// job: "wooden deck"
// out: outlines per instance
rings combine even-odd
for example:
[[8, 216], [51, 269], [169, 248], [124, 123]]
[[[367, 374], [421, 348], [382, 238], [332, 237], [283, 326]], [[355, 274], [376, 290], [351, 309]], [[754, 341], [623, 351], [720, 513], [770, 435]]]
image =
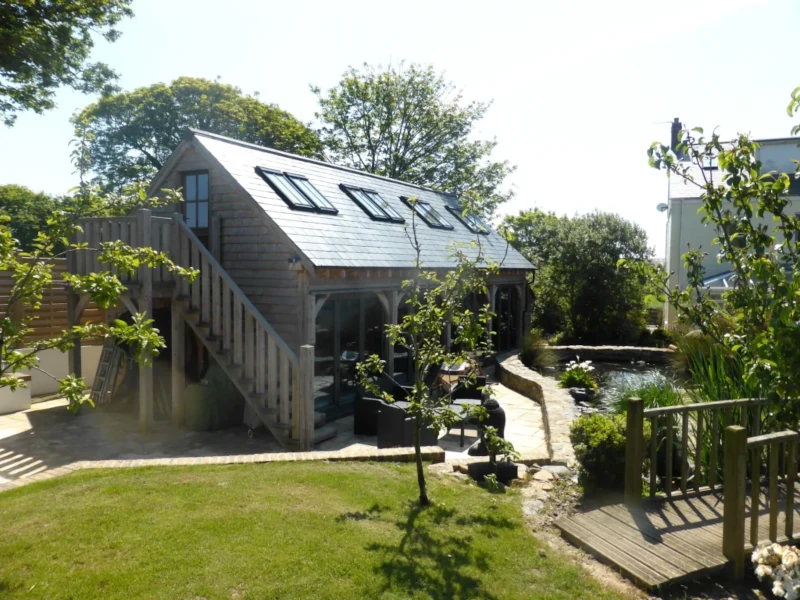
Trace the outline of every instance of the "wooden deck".
[[[723, 500], [721, 492], [676, 499], [643, 501], [641, 505], [632, 508], [624, 505], [609, 505], [556, 522], [564, 538], [614, 567], [641, 586], [651, 589], [716, 573], [725, 569], [728, 563], [722, 553]], [[769, 539], [769, 514], [767, 498], [762, 493], [759, 509], [759, 540]], [[778, 518], [779, 542], [785, 541], [785, 514], [782, 510]], [[800, 537], [800, 508], [795, 501], [794, 538]], [[748, 541], [750, 529], [750, 502], [748, 494], [745, 530]], [[785, 507], [785, 488], [779, 491], [779, 506]], [[800, 486], [795, 486], [795, 499], [800, 495]], [[748, 551], [752, 550], [748, 542]]]

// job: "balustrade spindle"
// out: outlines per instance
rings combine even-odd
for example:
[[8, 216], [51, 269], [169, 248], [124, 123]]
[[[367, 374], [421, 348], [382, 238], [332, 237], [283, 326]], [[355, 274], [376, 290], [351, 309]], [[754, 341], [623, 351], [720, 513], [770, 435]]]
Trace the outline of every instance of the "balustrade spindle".
[[689, 448], [689, 415], [688, 411], [682, 413], [682, 425], [681, 456], [681, 483], [680, 488], [682, 493], [686, 495], [687, 489], [688, 470]]
[[656, 494], [657, 480], [657, 458], [658, 436], [658, 417], [655, 416], [650, 419], [651, 427], [650, 454], [650, 484], [649, 497], [654, 498]]
[[674, 433], [672, 412], [666, 415], [666, 441], [665, 450], [666, 454], [665, 485], [665, 492], [668, 499], [672, 493], [673, 464], [673, 445]]
[[702, 481], [703, 446], [703, 433], [704, 415], [702, 411], [698, 411], [696, 415], [695, 434], [695, 462], [694, 485], [694, 491], [699, 493]]

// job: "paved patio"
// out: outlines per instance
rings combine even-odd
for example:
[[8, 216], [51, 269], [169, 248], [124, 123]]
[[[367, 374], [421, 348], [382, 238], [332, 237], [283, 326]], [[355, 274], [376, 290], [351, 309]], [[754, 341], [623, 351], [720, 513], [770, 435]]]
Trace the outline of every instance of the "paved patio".
[[[76, 417], [66, 412], [66, 402], [60, 399], [36, 403], [30, 410], [0, 416], [0, 489], [81, 461], [121, 461], [190, 458], [248, 457], [285, 454], [289, 460], [297, 460], [295, 453], [290, 457], [265, 430], [249, 439], [245, 425], [214, 432], [190, 432], [176, 429], [166, 422], [157, 422], [146, 436], [140, 433], [136, 416], [108, 408], [90, 410]], [[494, 396], [505, 410], [507, 419], [506, 436], [515, 446], [525, 460], [548, 460], [540, 406], [533, 401], [497, 383], [493, 383]], [[322, 453], [318, 459], [374, 457], [377, 451], [375, 437], [353, 435], [353, 418], [349, 417], [334, 422], [338, 436], [316, 446], [314, 454]], [[475, 429], [465, 429], [464, 447], [460, 446], [460, 430], [455, 429], [438, 440], [447, 460], [467, 459], [466, 449], [478, 439]]]

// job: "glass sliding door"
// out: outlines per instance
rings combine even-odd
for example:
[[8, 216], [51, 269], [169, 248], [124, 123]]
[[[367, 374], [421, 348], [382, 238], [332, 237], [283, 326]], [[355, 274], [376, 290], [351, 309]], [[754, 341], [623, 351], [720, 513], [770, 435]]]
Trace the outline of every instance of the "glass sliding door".
[[512, 286], [502, 286], [497, 289], [495, 299], [495, 316], [493, 320], [494, 342], [495, 349], [499, 352], [504, 352], [517, 346], [517, 335], [519, 326], [518, 319], [518, 297], [517, 290]]
[[377, 354], [382, 357], [384, 353], [384, 324], [386, 319], [382, 306], [375, 295], [371, 293], [362, 295], [332, 296], [327, 300], [318, 314], [316, 322], [315, 365], [315, 410], [324, 412], [332, 419], [352, 412], [352, 405], [358, 389], [356, 365], [368, 355]]

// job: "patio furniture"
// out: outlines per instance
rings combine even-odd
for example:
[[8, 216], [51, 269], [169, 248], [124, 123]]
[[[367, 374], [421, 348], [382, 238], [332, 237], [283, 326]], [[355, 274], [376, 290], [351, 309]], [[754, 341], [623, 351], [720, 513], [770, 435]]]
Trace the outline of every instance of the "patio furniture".
[[487, 456], [489, 453], [486, 447], [484, 433], [486, 427], [495, 427], [499, 437], [504, 438], [504, 433], [506, 418], [505, 413], [503, 409], [496, 400], [490, 398], [485, 401], [483, 405], [488, 414], [488, 419], [478, 426], [480, 441], [473, 445], [468, 451], [469, 456]]
[[[378, 417], [377, 448], [410, 447], [414, 445], [414, 432], [415, 426], [414, 419], [408, 416], [406, 409], [410, 403], [403, 401], [398, 401], [392, 404], [384, 403], [380, 410]], [[424, 427], [421, 432], [420, 446], [436, 445], [438, 441], [438, 432]]]
[[[378, 426], [378, 416], [381, 406], [386, 404], [380, 399], [374, 398], [360, 385], [354, 401], [354, 434], [359, 435], [373, 436], [377, 434]], [[395, 400], [403, 400], [407, 394], [406, 390], [396, 383], [402, 384], [406, 380], [402, 377], [396, 377], [394, 382], [384, 374], [376, 383], [382, 391], [391, 393]]]

